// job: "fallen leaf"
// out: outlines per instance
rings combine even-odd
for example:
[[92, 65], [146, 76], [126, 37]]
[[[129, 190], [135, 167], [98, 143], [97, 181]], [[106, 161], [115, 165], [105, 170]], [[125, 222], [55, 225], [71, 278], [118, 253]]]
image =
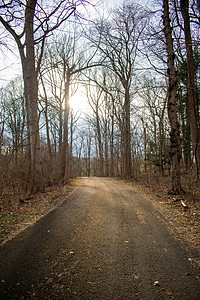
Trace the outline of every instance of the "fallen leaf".
[[191, 262], [194, 260], [192, 258], [188, 258], [188, 261]]

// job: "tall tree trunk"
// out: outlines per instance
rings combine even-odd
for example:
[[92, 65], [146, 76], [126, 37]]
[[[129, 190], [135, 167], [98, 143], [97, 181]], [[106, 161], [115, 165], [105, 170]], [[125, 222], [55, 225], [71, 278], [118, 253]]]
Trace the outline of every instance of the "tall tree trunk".
[[114, 175], [114, 115], [112, 115], [111, 118], [112, 122], [111, 120], [111, 130], [110, 145], [110, 157], [111, 155], [110, 160], [111, 158], [110, 173], [111, 177], [115, 176]]
[[164, 174], [163, 165], [163, 119], [160, 119], [159, 122], [159, 166], [160, 174], [162, 175]]
[[91, 136], [89, 136], [87, 140], [87, 157], [88, 161], [87, 170], [87, 176], [90, 177], [91, 173]]
[[71, 116], [70, 131], [70, 142], [69, 157], [69, 173], [71, 178], [73, 174], [74, 175], [73, 173], [72, 175], [72, 168], [73, 152], [73, 135], [74, 131], [73, 129], [74, 125], [73, 120], [74, 120], [73, 111], [71, 111]]
[[147, 136], [145, 124], [143, 118], [141, 118], [143, 128], [144, 142], [144, 167], [146, 173], [147, 170]]
[[125, 92], [125, 175], [128, 179], [129, 178], [132, 176], [132, 168], [131, 151], [131, 141], [130, 122], [130, 98], [129, 91], [128, 87], [126, 87]]
[[119, 119], [119, 128], [120, 134], [117, 140], [117, 146], [118, 164], [118, 171], [117, 171], [119, 176], [124, 177], [126, 176], [125, 171], [125, 131], [124, 126], [125, 128], [124, 122], [124, 118], [123, 116], [123, 120]]
[[160, 172], [163, 176], [164, 173], [163, 162], [163, 146], [164, 138], [163, 121], [165, 112], [167, 101], [167, 96], [164, 101], [164, 103], [161, 115], [159, 118], [159, 160]]
[[187, 63], [188, 85], [189, 107], [190, 125], [191, 131], [191, 135], [192, 147], [195, 159], [197, 172], [197, 180], [199, 180], [200, 164], [200, 124], [198, 106], [197, 90], [195, 82], [195, 71], [192, 44], [191, 32], [190, 28], [189, 7], [189, 1], [187, 0], [181, 0], [180, 2], [181, 6], [181, 10], [184, 21], [184, 25], [185, 41], [187, 53]]
[[48, 112], [48, 99], [46, 89], [42, 78], [41, 76], [41, 80], [43, 88], [45, 100], [45, 111], [44, 109], [45, 114], [46, 128], [47, 142], [48, 148], [48, 152], [50, 159], [52, 156], [51, 144], [50, 137], [49, 127]]
[[105, 158], [105, 176], [108, 177], [109, 177], [109, 164], [108, 149], [108, 138], [107, 134], [108, 136], [107, 128], [107, 124], [106, 126], [105, 139], [104, 141], [105, 145], [104, 143]]
[[4, 138], [4, 134], [5, 122], [4, 115], [3, 117], [3, 121], [1, 122], [0, 137], [0, 155], [2, 151], [3, 142]]
[[59, 152], [61, 158], [62, 149], [63, 133], [63, 113], [62, 102], [60, 102], [59, 111]]
[[40, 142], [39, 127], [38, 110], [38, 89], [37, 74], [35, 64], [34, 41], [34, 33], [33, 24], [36, 2], [36, 0], [29, 0], [26, 7], [25, 19], [26, 45], [26, 57], [21, 56], [22, 60], [23, 75], [24, 81], [24, 86], [26, 102], [27, 112], [27, 120], [29, 139], [29, 146], [30, 156], [29, 154], [30, 162], [30, 176], [29, 189], [28, 187], [30, 193], [37, 192], [44, 189], [42, 171], [41, 157]]
[[98, 147], [100, 163], [99, 170], [99, 176], [103, 176], [104, 175], [103, 172], [104, 174], [103, 165], [104, 165], [103, 152], [102, 142], [101, 135], [101, 130], [99, 116], [98, 107], [96, 110], [96, 119], [97, 133]]
[[163, 4], [164, 12], [163, 17], [164, 31], [166, 42], [167, 53], [168, 59], [167, 61], [168, 65], [168, 71], [167, 69], [168, 77], [168, 104], [167, 102], [168, 110], [168, 115], [171, 128], [170, 136], [171, 144], [171, 150], [172, 174], [172, 182], [171, 193], [181, 193], [181, 179], [180, 170], [181, 148], [179, 126], [177, 115], [177, 100], [178, 96], [177, 91], [177, 77], [174, 63], [174, 59], [175, 55], [174, 54], [172, 34], [172, 30], [170, 25], [169, 10], [169, 5], [168, 0], [163, 0]]
[[62, 146], [61, 163], [61, 169], [60, 178], [61, 182], [63, 182], [65, 181], [66, 169], [68, 168], [67, 164], [69, 152], [68, 133], [68, 128], [69, 110], [69, 95], [70, 77], [70, 71], [68, 68], [66, 76], [65, 89], [65, 100], [64, 119], [64, 125], [63, 142]]
[[183, 156], [184, 166], [187, 172], [188, 171], [192, 165], [192, 161], [191, 154], [192, 150], [191, 143], [190, 122], [189, 117], [189, 107], [188, 92], [187, 94], [183, 96], [181, 91], [179, 92], [180, 110], [181, 125], [182, 137], [182, 146]]

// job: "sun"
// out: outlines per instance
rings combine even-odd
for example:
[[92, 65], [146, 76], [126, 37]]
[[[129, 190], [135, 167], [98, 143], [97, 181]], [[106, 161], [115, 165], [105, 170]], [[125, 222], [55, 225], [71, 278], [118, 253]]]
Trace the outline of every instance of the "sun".
[[86, 97], [87, 96], [83, 95], [85, 94], [78, 91], [71, 97], [70, 96], [69, 104], [70, 102], [70, 107], [74, 112], [75, 113], [79, 112], [80, 113], [87, 113], [90, 108]]

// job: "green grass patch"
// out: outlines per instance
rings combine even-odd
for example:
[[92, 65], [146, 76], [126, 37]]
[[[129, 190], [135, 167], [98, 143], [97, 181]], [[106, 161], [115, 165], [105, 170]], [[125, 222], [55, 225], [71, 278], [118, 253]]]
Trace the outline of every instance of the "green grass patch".
[[8, 220], [12, 218], [12, 216], [8, 215], [4, 215], [0, 216], [0, 221], [4, 221]]

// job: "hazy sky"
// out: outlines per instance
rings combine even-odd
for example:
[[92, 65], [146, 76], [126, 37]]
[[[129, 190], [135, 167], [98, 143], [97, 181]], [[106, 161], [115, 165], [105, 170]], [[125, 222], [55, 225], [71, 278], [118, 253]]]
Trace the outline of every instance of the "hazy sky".
[[[21, 65], [20, 63], [18, 50], [13, 40], [9, 38], [9, 47], [11, 51], [6, 50], [6, 47], [1, 48], [0, 51], [0, 86], [5, 85], [9, 80], [14, 78], [21, 73]], [[99, 6], [102, 7], [103, 11], [108, 8], [108, 9], [115, 8], [124, 2], [123, 0], [99, 0], [99, 5], [102, 1], [103, 3]], [[151, 0], [137, 0], [133, 1], [135, 2], [144, 6], [144, 7], [149, 4]], [[2, 32], [2, 26], [0, 23], [0, 37], [1, 39], [3, 35]]]
[[[105, 6], [106, 5], [114, 8], [115, 7], [118, 5], [122, 4], [125, 1], [123, 0], [103, 0]], [[143, 6], [145, 6], [149, 4], [150, 4], [151, 0], [133, 0], [133, 2], [137, 3]], [[127, 2], [126, 0], [125, 2]]]

